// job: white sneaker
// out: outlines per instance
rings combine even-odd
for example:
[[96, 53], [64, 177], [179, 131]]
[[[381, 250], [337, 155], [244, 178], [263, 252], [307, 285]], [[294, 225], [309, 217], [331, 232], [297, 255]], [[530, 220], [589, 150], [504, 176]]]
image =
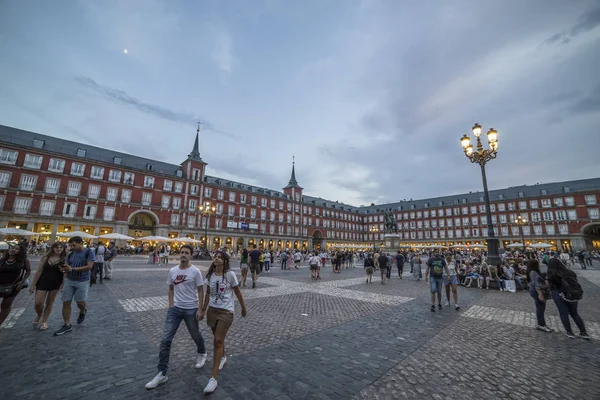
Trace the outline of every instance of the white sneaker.
[[204, 393], [210, 393], [214, 392], [218, 385], [217, 380], [213, 379], [215, 378], [210, 378], [210, 379], [207, 385], [204, 389]]
[[446, 302], [445, 305], [446, 307], [450, 307], [450, 303], [448, 302]]
[[168, 376], [162, 374], [164, 373], [160, 372], [152, 379], [152, 380], [145, 385], [146, 390], [147, 389], [153, 389], [157, 387], [159, 385], [168, 381]]
[[207, 358], [207, 354], [205, 353], [201, 353], [197, 355], [197, 358], [195, 366], [196, 369], [202, 368], [205, 364]]
[[[227, 360], [227, 357], [225, 356], [223, 356], [220, 362], [219, 367], [219, 371], [222, 370]], [[215, 384], [216, 386], [216, 382], [215, 380]]]

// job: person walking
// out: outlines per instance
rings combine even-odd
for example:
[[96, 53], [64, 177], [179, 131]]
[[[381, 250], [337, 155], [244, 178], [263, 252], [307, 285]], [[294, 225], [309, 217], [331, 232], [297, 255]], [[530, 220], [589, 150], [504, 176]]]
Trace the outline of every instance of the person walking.
[[321, 278], [318, 276], [318, 272], [320, 260], [318, 256], [317, 256], [313, 253], [312, 252], [310, 257], [308, 261], [312, 279], [317, 280]]
[[395, 257], [398, 270], [398, 274], [400, 279], [402, 279], [404, 264], [405, 260], [400, 250], [397, 253], [397, 255]]
[[248, 251], [245, 247], [242, 251], [240, 259], [241, 281], [242, 288], [243, 287], [247, 286], [246, 285], [247, 276], [249, 267], [248, 264]]
[[422, 277], [422, 273], [421, 269], [422, 261], [417, 253], [412, 257], [411, 262], [411, 271], [413, 275], [413, 276], [418, 282]]
[[447, 271], [450, 275], [446, 275], [446, 269], [444, 269], [443, 279], [444, 283], [447, 301], [445, 305], [448, 307], [450, 306], [450, 290], [452, 290], [452, 294], [455, 306], [456, 311], [460, 310], [458, 303], [458, 295], [457, 290], [458, 284], [458, 280], [457, 276], [458, 272], [458, 268], [451, 255], [449, 253], [445, 258], [447, 266]]
[[380, 270], [381, 276], [381, 284], [385, 284], [385, 280], [388, 273], [388, 261], [389, 263], [387, 256], [383, 251], [379, 256], [378, 262]]
[[284, 250], [283, 252], [282, 250], [280, 258], [281, 260], [281, 268], [282, 270], [286, 269], [287, 271], [287, 254]]
[[74, 300], [79, 310], [79, 315], [77, 319], [77, 324], [83, 323], [86, 317], [87, 312], [86, 303], [91, 280], [91, 270], [93, 266], [95, 258], [94, 252], [89, 249], [84, 249], [82, 237], [74, 236], [70, 238], [68, 243], [71, 250], [66, 259], [66, 263], [62, 265], [62, 270], [66, 274], [63, 282], [63, 286], [61, 298], [63, 303], [62, 307], [63, 325], [58, 331], [54, 332], [54, 336], [59, 336], [72, 331], [72, 326], [70, 322], [71, 314], [71, 305]]
[[[443, 279], [443, 272], [445, 271], [447, 276], [450, 275], [448, 267], [445, 260], [440, 254], [439, 250], [435, 250], [433, 257], [428, 258], [424, 281], [429, 283], [431, 295], [431, 311], [435, 313], [435, 298], [437, 293], [438, 305], [439, 310], [442, 310], [441, 299], [441, 291]], [[431, 273], [431, 281], [428, 280]]]
[[94, 255], [95, 253], [94, 263], [92, 268], [90, 285], [96, 283], [98, 273], [100, 277], [100, 283], [103, 284], [104, 257], [107, 252], [106, 248], [100, 240], [93, 250]]
[[552, 295], [552, 298], [559, 312], [561, 321], [564, 327], [567, 337], [572, 338], [576, 338], [572, 330], [569, 316], [573, 319], [580, 332], [579, 337], [585, 339], [589, 340], [590, 338], [586, 330], [584, 322], [578, 312], [578, 302], [582, 299], [583, 291], [577, 280], [577, 275], [572, 271], [567, 268], [557, 258], [553, 258], [548, 261], [548, 268], [547, 277]]
[[368, 253], [364, 261], [364, 266], [367, 277], [366, 281], [367, 283], [371, 283], [373, 273], [374, 269], [374, 261], [372, 258], [370, 253]]
[[[110, 242], [107, 249], [106, 253], [104, 257], [104, 263], [103, 267], [104, 271], [104, 279], [108, 280], [112, 280], [112, 273], [113, 269], [112, 262], [116, 258], [118, 254], [117, 249], [114, 242]], [[168, 255], [167, 257], [167, 265], [168, 263]]]
[[271, 259], [271, 255], [269, 251], [265, 251], [264, 254], [264, 268], [267, 273], [270, 272]]
[[19, 245], [9, 245], [9, 249], [0, 260], [0, 298], [2, 299], [0, 305], [0, 326], [6, 320], [12, 308], [12, 305], [16, 297], [23, 288], [25, 283], [31, 272], [30, 262], [27, 258], [27, 247], [21, 244]]
[[541, 274], [538, 260], [534, 259], [527, 260], [527, 270], [526, 272], [530, 295], [534, 299], [534, 303], [536, 308], [536, 314], [537, 322], [536, 329], [549, 333], [553, 330], [546, 325], [545, 317], [546, 301], [551, 297], [550, 292], [544, 279]]
[[211, 378], [204, 389], [204, 393], [212, 393], [218, 386], [217, 378], [220, 370], [224, 368], [227, 359], [225, 351], [224, 343], [227, 333], [233, 322], [234, 316], [234, 293], [241, 306], [241, 313], [242, 317], [246, 317], [247, 313], [246, 306], [235, 275], [230, 269], [229, 264], [229, 258], [224, 252], [217, 252], [206, 276], [208, 286], [204, 303], [204, 309], [206, 315], [207, 323], [214, 336], [214, 352], [212, 372]]
[[63, 285], [64, 275], [62, 271], [62, 266], [66, 259], [67, 255], [65, 246], [59, 242], [55, 242], [41, 259], [33, 279], [29, 291], [31, 295], [35, 292], [34, 306], [36, 313], [36, 317], [33, 322], [34, 326], [39, 324], [39, 329], [42, 331], [49, 329], [47, 322], [52, 311], [54, 301], [56, 297]]
[[296, 250], [296, 251], [293, 256], [294, 261], [294, 265], [295, 269], [299, 269], [300, 264], [302, 259], [302, 255], [299, 250]]
[[256, 288], [256, 281], [258, 278], [260, 271], [260, 265], [259, 261], [262, 253], [257, 249], [257, 245], [255, 244], [253, 245], [253, 249], [250, 253], [249, 251], [250, 270], [252, 278], [252, 288]]
[[167, 279], [169, 308], [167, 312], [163, 336], [160, 344], [158, 368], [158, 374], [145, 385], [146, 389], [153, 389], [168, 380], [167, 374], [172, 341], [180, 325], [181, 321], [185, 322], [187, 329], [197, 348], [197, 354], [195, 368], [202, 368], [206, 361], [207, 355], [204, 341], [197, 322], [204, 317], [205, 310], [203, 306], [204, 298], [204, 280], [199, 269], [190, 263], [193, 251], [191, 245], [185, 244], [180, 247], [180, 263], [169, 271]]

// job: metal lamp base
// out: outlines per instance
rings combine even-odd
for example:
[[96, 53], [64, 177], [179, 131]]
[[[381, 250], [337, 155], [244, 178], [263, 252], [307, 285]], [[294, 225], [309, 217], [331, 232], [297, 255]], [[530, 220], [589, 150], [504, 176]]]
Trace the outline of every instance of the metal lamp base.
[[498, 239], [495, 237], [491, 237], [493, 238], [487, 238], [487, 242], [488, 250], [487, 259], [486, 261], [488, 265], [496, 266], [501, 263], [501, 258], [500, 258], [498, 253], [499, 243]]

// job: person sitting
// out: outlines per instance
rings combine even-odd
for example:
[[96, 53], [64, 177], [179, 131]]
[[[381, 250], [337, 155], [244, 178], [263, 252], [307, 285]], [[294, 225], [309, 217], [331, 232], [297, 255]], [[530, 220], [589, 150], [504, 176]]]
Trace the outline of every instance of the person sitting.
[[521, 263], [520, 265], [514, 264], [513, 267], [515, 271], [514, 279], [520, 290], [525, 291], [526, 289], [524, 285], [524, 282], [526, 286], [527, 284], [527, 278], [526, 271], [527, 267], [523, 264]]
[[484, 262], [481, 266], [478, 279], [478, 288], [483, 289], [483, 284], [485, 281], [486, 287], [486, 289], [490, 290], [489, 289], [490, 277], [490, 273], [488, 265]]
[[479, 270], [477, 266], [474, 266], [471, 270], [466, 276], [465, 278], [465, 282], [464, 286], [467, 287], [471, 287], [473, 280], [477, 281], [479, 276]]

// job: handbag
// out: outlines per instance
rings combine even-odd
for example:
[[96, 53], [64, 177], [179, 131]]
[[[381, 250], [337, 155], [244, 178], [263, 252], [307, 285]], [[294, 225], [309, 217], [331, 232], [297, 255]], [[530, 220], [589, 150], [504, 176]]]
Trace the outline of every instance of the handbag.
[[12, 284], [4, 284], [0, 285], [0, 297], [3, 297], [8, 296], [12, 293], [14, 289], [15, 283], [10, 283]]
[[516, 285], [514, 280], [504, 280], [505, 290], [505, 291], [516, 292]]

